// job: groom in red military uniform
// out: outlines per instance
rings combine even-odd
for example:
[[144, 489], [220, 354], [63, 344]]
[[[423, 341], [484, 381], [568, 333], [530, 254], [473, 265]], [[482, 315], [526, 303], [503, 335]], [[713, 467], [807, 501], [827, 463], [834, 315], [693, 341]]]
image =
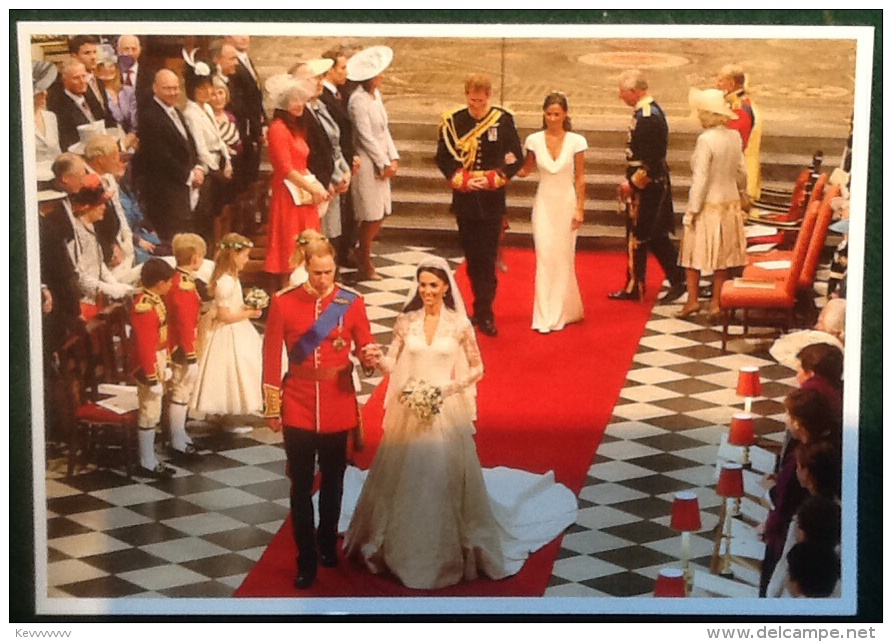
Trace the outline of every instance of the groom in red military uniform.
[[[264, 338], [263, 381], [266, 423], [275, 432], [284, 431], [284, 440], [292, 484], [290, 498], [294, 536], [297, 549], [297, 575], [294, 584], [297, 589], [308, 589], [316, 579], [317, 561], [326, 567], [337, 566], [337, 526], [340, 513], [348, 434], [358, 424], [358, 409], [352, 375], [351, 346], [365, 368], [369, 368], [382, 354], [371, 333], [364, 302], [359, 295], [334, 283], [335, 251], [328, 241], [314, 243], [307, 251], [309, 280], [304, 285], [283, 290], [273, 296]], [[311, 500], [317, 452], [320, 472], [319, 526], [314, 535], [314, 512]], [[287, 350], [289, 363], [288, 371], [283, 380], [281, 373], [283, 347]]]

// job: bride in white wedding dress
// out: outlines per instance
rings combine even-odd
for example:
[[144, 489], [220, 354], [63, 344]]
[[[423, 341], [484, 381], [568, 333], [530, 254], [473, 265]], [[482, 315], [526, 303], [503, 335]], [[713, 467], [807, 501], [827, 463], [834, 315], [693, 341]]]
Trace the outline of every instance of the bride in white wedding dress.
[[536, 259], [535, 294], [532, 321], [532, 328], [542, 333], [560, 330], [568, 323], [581, 320], [584, 315], [582, 300], [576, 275], [575, 250], [577, 231], [583, 222], [585, 197], [584, 152], [587, 148], [587, 141], [583, 136], [570, 131], [569, 106], [566, 96], [558, 91], [546, 95], [543, 105], [543, 129], [527, 136], [524, 146], [526, 153], [525, 163], [516, 177], [526, 177], [537, 166], [539, 173], [539, 181], [532, 212], [532, 225]]
[[[483, 366], [475, 335], [446, 260], [433, 258], [422, 262], [417, 271], [415, 292], [395, 324], [393, 342], [377, 367], [391, 374], [385, 401], [384, 434], [367, 477], [356, 468], [347, 469], [341, 524], [349, 523], [344, 542], [345, 555], [363, 561], [372, 573], [391, 572], [407, 587], [422, 589], [439, 588], [484, 575], [496, 580], [519, 572], [528, 555], [560, 535], [577, 517], [577, 498], [567, 487], [556, 483], [552, 472], [539, 475], [509, 468], [481, 469], [474, 440], [476, 412], [476, 384], [483, 375]], [[443, 403], [428, 420], [412, 407], [405, 388], [438, 390]], [[434, 401], [420, 406], [434, 409], [440, 399], [434, 391]]]

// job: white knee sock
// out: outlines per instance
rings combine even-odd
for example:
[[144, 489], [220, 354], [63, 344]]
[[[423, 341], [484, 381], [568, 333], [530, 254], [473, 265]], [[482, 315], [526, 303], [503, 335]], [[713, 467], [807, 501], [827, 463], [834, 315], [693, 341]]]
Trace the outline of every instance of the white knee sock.
[[169, 422], [171, 437], [171, 444], [172, 448], [181, 452], [185, 451], [186, 446], [192, 442], [185, 429], [185, 425], [188, 411], [188, 407], [184, 404], [172, 402], [169, 407]]
[[139, 428], [139, 451], [140, 465], [150, 470], [154, 470], [158, 465], [158, 461], [155, 454], [155, 428]]

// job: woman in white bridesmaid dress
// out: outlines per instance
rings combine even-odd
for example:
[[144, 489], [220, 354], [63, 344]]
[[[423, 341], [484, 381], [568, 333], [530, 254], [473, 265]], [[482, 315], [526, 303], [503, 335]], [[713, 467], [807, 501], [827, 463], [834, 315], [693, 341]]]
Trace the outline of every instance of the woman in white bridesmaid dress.
[[535, 295], [531, 328], [543, 333], [564, 329], [565, 324], [584, 319], [584, 313], [575, 267], [575, 250], [577, 231], [584, 221], [585, 185], [584, 158], [587, 142], [583, 136], [572, 132], [566, 96], [558, 91], [546, 95], [543, 105], [543, 129], [528, 136], [525, 142], [526, 156], [525, 165], [516, 176], [521, 177], [529, 175], [534, 167], [538, 168], [540, 177], [532, 212], [532, 222], [536, 259]]

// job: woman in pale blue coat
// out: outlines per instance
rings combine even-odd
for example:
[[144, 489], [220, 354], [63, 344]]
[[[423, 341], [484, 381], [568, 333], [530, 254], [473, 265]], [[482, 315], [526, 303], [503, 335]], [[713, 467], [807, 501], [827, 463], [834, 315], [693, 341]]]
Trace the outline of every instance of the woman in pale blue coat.
[[360, 278], [366, 280], [379, 280], [371, 260], [371, 247], [383, 223], [384, 217], [392, 212], [390, 179], [397, 174], [399, 157], [389, 128], [388, 119], [380, 91], [383, 80], [383, 72], [390, 64], [393, 54], [390, 48], [376, 45], [351, 56], [347, 66], [348, 80], [361, 83], [349, 98], [348, 111], [354, 131], [356, 153], [360, 158], [360, 164], [351, 186], [355, 220], [359, 222], [358, 243], [356, 261]]

